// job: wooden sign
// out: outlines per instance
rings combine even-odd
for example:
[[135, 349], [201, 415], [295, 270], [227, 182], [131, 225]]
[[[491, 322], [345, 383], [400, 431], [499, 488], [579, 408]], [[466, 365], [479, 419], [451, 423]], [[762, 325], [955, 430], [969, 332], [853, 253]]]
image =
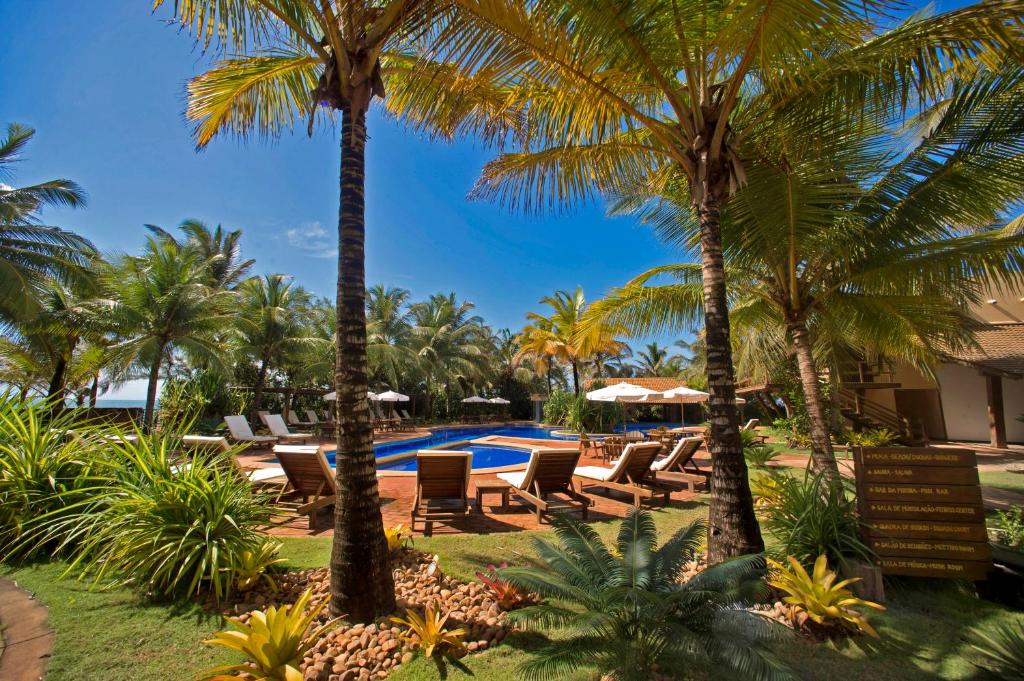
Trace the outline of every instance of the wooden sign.
[[882, 574], [979, 580], [984, 579], [991, 566], [991, 554], [986, 528], [975, 453], [967, 449], [907, 448], [854, 448], [854, 455], [859, 514], [866, 527], [865, 540], [875, 553]]

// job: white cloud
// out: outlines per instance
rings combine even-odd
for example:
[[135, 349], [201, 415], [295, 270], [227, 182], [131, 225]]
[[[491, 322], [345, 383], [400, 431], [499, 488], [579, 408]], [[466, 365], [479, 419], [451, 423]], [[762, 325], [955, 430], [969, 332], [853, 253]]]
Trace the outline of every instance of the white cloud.
[[285, 236], [290, 247], [303, 252], [313, 257], [326, 258], [335, 258], [338, 254], [336, 236], [323, 228], [319, 222], [308, 223], [286, 230]]

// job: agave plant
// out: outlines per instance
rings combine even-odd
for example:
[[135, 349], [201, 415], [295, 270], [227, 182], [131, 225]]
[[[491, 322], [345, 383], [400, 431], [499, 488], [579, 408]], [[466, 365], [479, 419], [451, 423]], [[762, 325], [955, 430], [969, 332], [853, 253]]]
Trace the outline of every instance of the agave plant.
[[440, 610], [429, 605], [424, 608], [422, 616], [413, 610], [406, 610], [406, 618], [392, 617], [391, 622], [408, 627], [407, 632], [402, 635], [403, 639], [410, 641], [428, 657], [432, 656], [437, 653], [447, 656], [453, 656], [465, 650], [463, 640], [467, 633], [465, 629], [459, 628], [449, 630], [444, 627], [451, 613], [441, 614]]
[[245, 654], [248, 663], [221, 666], [200, 674], [199, 679], [203, 681], [227, 681], [242, 678], [252, 681], [302, 681], [303, 676], [299, 669], [304, 657], [320, 637], [335, 626], [339, 620], [332, 620], [321, 626], [312, 628], [327, 600], [307, 611], [312, 592], [310, 588], [293, 604], [251, 613], [248, 622], [243, 622], [238, 618], [227, 618], [236, 630], [221, 631], [204, 643], [224, 647]]
[[270, 518], [271, 508], [268, 497], [254, 493], [249, 482], [229, 467], [221, 465], [214, 455], [196, 455], [187, 467], [176, 465], [179, 438], [173, 435], [135, 433], [110, 436], [104, 442], [104, 454], [111, 463], [110, 469], [93, 488], [88, 499], [61, 516], [39, 518], [42, 541], [55, 537], [73, 552], [68, 571], [91, 576], [94, 584], [131, 584], [142, 588], [148, 593], [161, 598], [175, 598], [210, 591], [217, 601], [229, 595], [234, 586], [234, 568], [246, 562], [245, 552], [258, 553], [266, 540], [261, 529]]
[[488, 565], [488, 572], [476, 571], [476, 577], [489, 588], [500, 608], [507, 611], [520, 607], [532, 601], [532, 595], [508, 581], [500, 577], [500, 571], [509, 567], [507, 562], [502, 562], [500, 566]]
[[838, 631], [861, 632], [878, 639], [878, 634], [857, 607], [865, 607], [883, 611], [885, 606], [856, 597], [846, 586], [861, 580], [853, 578], [836, 582], [837, 573], [829, 569], [827, 556], [821, 554], [815, 562], [813, 571], [810, 575], [796, 558], [789, 556], [790, 568], [772, 560], [768, 561], [776, 573], [768, 584], [786, 592], [783, 602], [790, 606], [788, 617], [795, 628], [811, 628], [812, 623], [829, 634]]
[[976, 630], [973, 634], [972, 648], [982, 655], [982, 659], [980, 666], [998, 675], [1000, 679], [1024, 679], [1024, 636], [1019, 625], [1015, 628], [1008, 624], [1002, 624], [993, 633], [987, 634]]
[[622, 522], [613, 552], [589, 525], [564, 517], [553, 521], [558, 545], [537, 538], [534, 543], [541, 563], [535, 567], [513, 567], [502, 570], [501, 576], [519, 588], [538, 593], [544, 602], [512, 612], [510, 617], [538, 627], [561, 632], [518, 669], [521, 677], [529, 679], [560, 678], [582, 668], [623, 681], [650, 679], [655, 670], [688, 669], [699, 659], [711, 663], [733, 678], [788, 679], [793, 675], [760, 644], [782, 632], [784, 628], [744, 609], [766, 595], [763, 557], [749, 556], [711, 566], [686, 582], [680, 581], [685, 564], [692, 559], [704, 536], [704, 525], [697, 521], [677, 532], [659, 548], [656, 544], [656, 528], [651, 513], [636, 509]]
[[90, 488], [97, 482], [94, 478], [104, 467], [94, 440], [88, 436], [93, 426], [76, 421], [73, 412], [61, 412], [54, 415], [47, 404], [19, 400], [8, 394], [0, 394], [0, 548], [0, 560], [16, 556], [24, 558], [39, 552], [48, 551], [61, 542], [62, 537], [51, 535], [44, 541], [39, 541], [35, 524], [43, 517], [55, 520], [67, 516], [88, 497]]

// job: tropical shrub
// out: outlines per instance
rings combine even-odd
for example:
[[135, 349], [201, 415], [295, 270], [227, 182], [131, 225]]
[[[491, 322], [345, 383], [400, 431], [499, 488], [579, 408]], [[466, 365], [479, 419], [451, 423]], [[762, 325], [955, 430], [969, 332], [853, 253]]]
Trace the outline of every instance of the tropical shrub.
[[879, 429], [868, 429], [860, 432], [852, 431], [846, 434], [847, 443], [853, 446], [870, 447], [882, 447], [890, 445], [897, 441], [898, 435], [894, 432], [885, 428]]
[[1024, 679], [1024, 636], [1019, 625], [1015, 627], [1009, 624], [1002, 624], [997, 627], [994, 633], [988, 634], [976, 630], [972, 635], [971, 647], [982, 656], [981, 666], [1002, 679]]
[[211, 370], [203, 370], [188, 378], [177, 378], [166, 381], [163, 386], [159, 402], [159, 422], [165, 427], [172, 427], [176, 424], [189, 423], [195, 425], [192, 430], [206, 434], [212, 434], [223, 420], [224, 414], [243, 414], [247, 411], [232, 411], [233, 397], [223, 376]]
[[872, 552], [860, 539], [860, 524], [856, 514], [854, 501], [847, 491], [848, 483], [840, 479], [834, 479], [825, 474], [813, 476], [807, 473], [802, 477], [776, 476], [773, 483], [775, 487], [770, 503], [763, 503], [763, 526], [781, 542], [779, 554], [795, 556], [803, 565], [811, 565], [819, 555], [826, 555], [828, 560], [836, 564], [842, 564], [849, 559], [871, 560]]
[[884, 606], [856, 597], [846, 586], [861, 580], [856, 578], [836, 582], [837, 573], [829, 569], [827, 557], [821, 554], [814, 562], [813, 571], [810, 575], [796, 558], [788, 556], [789, 567], [769, 559], [769, 563], [775, 571], [768, 584], [788, 594], [782, 599], [789, 607], [789, 618], [794, 628], [817, 630], [830, 635], [841, 631], [864, 633], [878, 639], [878, 634], [856, 608], [863, 607], [884, 611]]
[[744, 456], [749, 467], [757, 468], [764, 468], [779, 455], [773, 447], [759, 442], [757, 434], [751, 430], [740, 430]]
[[218, 601], [233, 590], [235, 569], [246, 561], [245, 552], [258, 553], [265, 544], [265, 535], [259, 529], [270, 519], [271, 509], [268, 497], [255, 493], [247, 479], [217, 460], [220, 455], [196, 455], [187, 466], [174, 463], [179, 439], [171, 435], [155, 435], [111, 439], [106, 445], [106, 454], [114, 464], [110, 472], [94, 487], [88, 500], [79, 504], [67, 517], [39, 519], [42, 539], [55, 535], [73, 552], [69, 570], [90, 575], [95, 585], [102, 582], [137, 585], [156, 597], [181, 597], [209, 590]]
[[1015, 504], [1006, 511], [996, 511], [997, 527], [995, 532], [998, 543], [1018, 551], [1024, 550], [1024, 507]]
[[51, 550], [62, 538], [52, 535], [47, 542], [33, 541], [32, 527], [39, 517], [58, 519], [72, 512], [89, 494], [94, 482], [93, 477], [103, 468], [91, 425], [75, 421], [75, 413], [68, 411], [53, 415], [47, 404], [20, 401], [8, 393], [0, 396], [0, 548], [0, 559], [29, 556], [35, 553]]
[[280, 542], [267, 538], [257, 549], [242, 551], [238, 564], [224, 569], [232, 573], [235, 583], [235, 588], [239, 591], [247, 591], [252, 589], [261, 581], [265, 582], [273, 591], [277, 591], [277, 585], [272, 575], [273, 569], [287, 560], [277, 556], [282, 546]]
[[699, 659], [721, 668], [721, 677], [739, 676], [758, 679], [793, 678], [760, 644], [783, 629], [778, 625], [745, 609], [766, 595], [764, 558], [752, 555], [712, 566], [682, 584], [681, 572], [701, 543], [705, 527], [698, 521], [679, 531], [660, 547], [656, 546], [656, 529], [651, 512], [635, 509], [621, 524], [613, 552], [590, 525], [563, 516], [553, 522], [558, 545], [534, 539], [540, 565], [533, 567], [512, 567], [500, 571], [501, 578], [544, 599], [541, 603], [512, 612], [510, 618], [559, 633], [518, 669], [521, 678], [561, 678], [582, 668], [623, 681], [650, 679], [657, 669], [690, 669]]
[[509, 563], [503, 561], [500, 566], [488, 565], [488, 572], [477, 571], [476, 575], [489, 590], [501, 609], [508, 611], [522, 606], [532, 601], [532, 594], [521, 589], [515, 585], [499, 576], [499, 570], [507, 568]]
[[544, 422], [553, 425], [562, 425], [565, 421], [567, 413], [569, 409], [570, 402], [574, 400], [574, 396], [570, 393], [562, 391], [554, 391], [549, 396], [543, 407]]
[[303, 676], [299, 669], [305, 656], [321, 636], [335, 626], [339, 620], [333, 620], [319, 627], [311, 628], [327, 601], [307, 610], [313, 590], [308, 590], [292, 605], [285, 605], [251, 613], [248, 623], [236, 618], [228, 618], [228, 622], [236, 629], [219, 632], [205, 643], [224, 647], [245, 654], [248, 663], [221, 666], [202, 673], [199, 678], [206, 681], [223, 681], [235, 679], [248, 679], [252, 681], [302, 681]]
[[785, 474], [770, 470], [750, 475], [750, 488], [755, 501], [755, 506], [762, 507], [768, 507], [778, 502], [780, 491], [780, 487], [786, 483], [785, 478], [788, 478]]
[[465, 647], [463, 641], [467, 633], [465, 629], [459, 628], [450, 630], [444, 627], [451, 613], [442, 614], [432, 606], [425, 606], [422, 616], [410, 609], [406, 611], [406, 618], [392, 617], [390, 621], [407, 627], [407, 632], [401, 635], [403, 639], [409, 641], [428, 657], [438, 654], [446, 656], [455, 656], [464, 651]]

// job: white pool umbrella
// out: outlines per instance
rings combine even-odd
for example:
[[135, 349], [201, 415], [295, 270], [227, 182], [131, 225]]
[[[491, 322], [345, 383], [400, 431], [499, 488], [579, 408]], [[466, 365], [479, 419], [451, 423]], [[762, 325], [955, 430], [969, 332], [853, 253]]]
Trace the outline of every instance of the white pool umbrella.
[[489, 400], [488, 401], [493, 404], [505, 405], [510, 404], [509, 400], [500, 397], [496, 397]]
[[407, 402], [410, 398], [407, 396], [390, 390], [379, 394], [375, 397], [378, 401], [387, 402]]
[[[586, 398], [591, 401], [632, 403], [630, 402], [638, 402], [643, 398], [652, 395], [656, 396], [661, 393], [629, 383], [616, 383], [603, 388], [586, 393]], [[623, 435], [626, 431], [625, 409], [623, 415]]]
[[[682, 386], [677, 387], [653, 396], [647, 396], [640, 401], [645, 402], [669, 402], [680, 405], [706, 402], [710, 399], [710, 394], [705, 392]], [[736, 404], [743, 404], [746, 402], [741, 398], [736, 398]], [[683, 425], [685, 425], [685, 419], [683, 419]]]
[[[326, 401], [335, 401], [337, 398], [336, 392], [333, 391], [324, 395], [323, 395], [322, 399]], [[367, 394], [368, 399], [374, 401], [378, 400], [378, 395], [369, 390]]]
[[463, 403], [479, 404], [484, 404], [489, 403], [488, 399], [475, 395], [462, 400]]

